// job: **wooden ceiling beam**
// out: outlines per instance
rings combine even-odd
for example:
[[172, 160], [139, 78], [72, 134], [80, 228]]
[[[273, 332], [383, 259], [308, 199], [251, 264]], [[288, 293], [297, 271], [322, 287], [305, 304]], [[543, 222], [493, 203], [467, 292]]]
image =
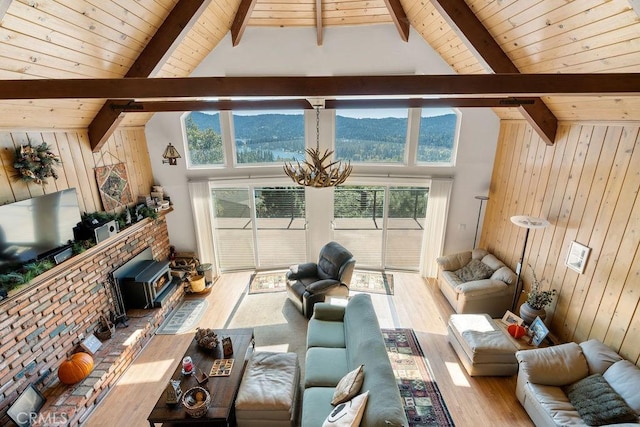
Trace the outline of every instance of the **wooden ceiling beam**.
[[[305, 99], [275, 99], [273, 100], [233, 100], [211, 101], [198, 100], [178, 101], [154, 101], [130, 102], [114, 101], [109, 105], [113, 111], [131, 113], [139, 112], [144, 113], [194, 111], [261, 110], [296, 110], [313, 109], [312, 105]], [[475, 108], [480, 107], [484, 108], [517, 107], [534, 104], [537, 98], [425, 98], [407, 98], [405, 99], [377, 99], [325, 100], [325, 109], [356, 109], [379, 108], [442, 108], [446, 107]]]
[[36, 79], [0, 80], [0, 99], [154, 99], [220, 97], [324, 97], [347, 96], [439, 96], [485, 98], [510, 96], [515, 97], [530, 97], [570, 95], [613, 96], [638, 95], [640, 91], [640, 73], [599, 73], [595, 74], [481, 74], [449, 75], [331, 76], [209, 77], [96, 79]]
[[232, 46], [236, 46], [239, 44], [247, 25], [256, 2], [256, 0], [242, 0], [236, 12], [234, 20], [232, 24], [231, 29]]
[[[125, 76], [128, 78], [147, 77], [156, 73], [158, 68], [163, 65], [168, 57], [173, 51], [190, 28], [207, 7], [211, 0], [182, 0], [177, 3], [140, 54]], [[109, 108], [109, 101], [108, 99], [89, 125], [88, 130], [89, 141], [93, 151], [98, 151], [113, 133], [123, 118], [122, 114], [117, 114]]]
[[402, 40], [408, 42], [409, 35], [410, 29], [410, 24], [402, 5], [399, 0], [385, 0], [386, 5]]
[[317, 41], [317, 45], [320, 46], [323, 44], [323, 30], [324, 30], [323, 26], [322, 9], [322, 0], [316, 0], [315, 4], [316, 14], [316, 23]]
[[[518, 69], [464, 0], [431, 0], [436, 9], [463, 40], [467, 41], [467, 46], [484, 65], [487, 69], [497, 73], [519, 73]], [[554, 145], [558, 124], [555, 116], [541, 100], [520, 110], [525, 118], [548, 145]]]

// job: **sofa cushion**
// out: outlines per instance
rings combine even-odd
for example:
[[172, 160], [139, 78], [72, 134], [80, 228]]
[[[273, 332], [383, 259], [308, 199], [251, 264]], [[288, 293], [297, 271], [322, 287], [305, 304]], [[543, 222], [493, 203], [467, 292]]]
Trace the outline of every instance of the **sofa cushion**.
[[482, 263], [489, 267], [492, 271], [494, 271], [504, 266], [505, 266], [505, 264], [492, 254], [488, 254], [481, 259]]
[[458, 269], [467, 264], [472, 259], [472, 255], [471, 251], [466, 251], [458, 253], [439, 257], [435, 260], [443, 271], [453, 271]]
[[[335, 387], [343, 376], [349, 371], [347, 363], [347, 350], [344, 348], [336, 348], [314, 347], [307, 350], [306, 355], [305, 370], [304, 387]], [[331, 364], [326, 362], [331, 360]], [[330, 403], [331, 397], [328, 401]]]
[[[345, 341], [344, 326], [342, 322], [321, 320], [315, 318], [315, 312], [314, 315], [309, 321], [307, 337], [307, 348], [316, 347], [345, 348]], [[316, 304], [317, 308], [320, 304]]]
[[485, 279], [489, 278], [493, 273], [495, 271], [481, 261], [476, 259], [473, 259], [466, 265], [459, 269], [454, 272], [464, 282]]
[[640, 394], [638, 390], [640, 383], [640, 370], [637, 366], [626, 360], [620, 360], [612, 365], [603, 375], [612, 388], [622, 397], [637, 414], [640, 414]]
[[493, 280], [498, 280], [503, 282], [507, 284], [511, 284], [515, 282], [516, 276], [514, 272], [510, 268], [506, 266], [502, 266], [493, 273], [490, 278]]
[[337, 405], [351, 399], [358, 394], [362, 386], [364, 375], [363, 365], [360, 365], [359, 367], [347, 373], [338, 383], [331, 402], [332, 405]]
[[611, 365], [623, 359], [620, 355], [603, 343], [596, 339], [593, 339], [586, 341], [579, 344], [587, 361], [589, 367], [589, 371], [591, 374], [598, 373], [603, 374]]
[[636, 421], [638, 417], [621, 396], [613, 390], [613, 389], [601, 374], [593, 374], [575, 383], [565, 387], [565, 391], [569, 399], [578, 412], [585, 423], [594, 426]]
[[355, 397], [351, 400], [342, 403], [335, 407], [333, 411], [328, 415], [323, 424], [323, 427], [359, 427], [368, 399], [369, 391], [368, 391]]
[[333, 387], [311, 387], [304, 390], [303, 394], [300, 421], [300, 427], [316, 427], [321, 426], [327, 416], [334, 408], [330, 403], [333, 395], [334, 389]]
[[586, 360], [579, 345], [573, 341], [555, 346], [529, 350], [523, 350], [516, 352], [516, 357], [519, 363], [520, 368], [530, 381], [536, 384], [555, 386], [563, 386], [571, 384], [589, 375], [588, 366]]

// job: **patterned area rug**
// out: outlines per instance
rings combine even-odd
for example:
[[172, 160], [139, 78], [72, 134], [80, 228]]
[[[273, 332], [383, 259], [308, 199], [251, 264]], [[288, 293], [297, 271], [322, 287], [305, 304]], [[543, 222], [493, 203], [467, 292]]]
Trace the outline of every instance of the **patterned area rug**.
[[250, 277], [249, 294], [253, 294], [277, 292], [286, 291], [286, 270], [280, 271], [272, 271], [255, 273]]
[[[388, 273], [361, 271], [356, 270], [352, 278], [350, 289], [354, 291], [393, 295], [394, 291], [393, 275]], [[276, 292], [284, 291], [286, 288], [285, 270], [280, 271], [272, 271], [255, 273], [251, 276], [249, 288], [249, 294]]]
[[181, 302], [179, 306], [174, 309], [170, 315], [157, 330], [155, 334], [181, 334], [189, 332], [193, 330], [202, 316], [205, 312], [208, 306], [208, 302], [204, 299], [186, 299]]
[[400, 390], [410, 427], [419, 426], [454, 426], [454, 424], [431, 371], [425, 360], [424, 355], [413, 330], [409, 329], [382, 329], [386, 347]]

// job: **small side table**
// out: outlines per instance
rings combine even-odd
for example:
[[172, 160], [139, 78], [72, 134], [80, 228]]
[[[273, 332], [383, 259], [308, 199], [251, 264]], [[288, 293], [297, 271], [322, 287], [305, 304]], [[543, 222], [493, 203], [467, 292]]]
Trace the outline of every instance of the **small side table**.
[[507, 330], [508, 325], [507, 325], [500, 319], [493, 319], [494, 322], [512, 342], [518, 350], [526, 350], [533, 349], [547, 346], [546, 342], [548, 341], [544, 340], [539, 347], [537, 347], [532, 344], [528, 344], [530, 337], [526, 335], [518, 339], [516, 339], [509, 334]]

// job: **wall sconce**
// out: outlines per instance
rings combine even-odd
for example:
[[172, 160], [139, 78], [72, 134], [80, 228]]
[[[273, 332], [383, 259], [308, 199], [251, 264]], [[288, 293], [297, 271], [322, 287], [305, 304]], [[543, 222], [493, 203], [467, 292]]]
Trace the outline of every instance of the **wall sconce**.
[[177, 165], [177, 159], [182, 157], [181, 156], [176, 149], [170, 142], [167, 147], [165, 149], [163, 155], [164, 160], [162, 161], [163, 165], [164, 163], [168, 163], [170, 165]]

